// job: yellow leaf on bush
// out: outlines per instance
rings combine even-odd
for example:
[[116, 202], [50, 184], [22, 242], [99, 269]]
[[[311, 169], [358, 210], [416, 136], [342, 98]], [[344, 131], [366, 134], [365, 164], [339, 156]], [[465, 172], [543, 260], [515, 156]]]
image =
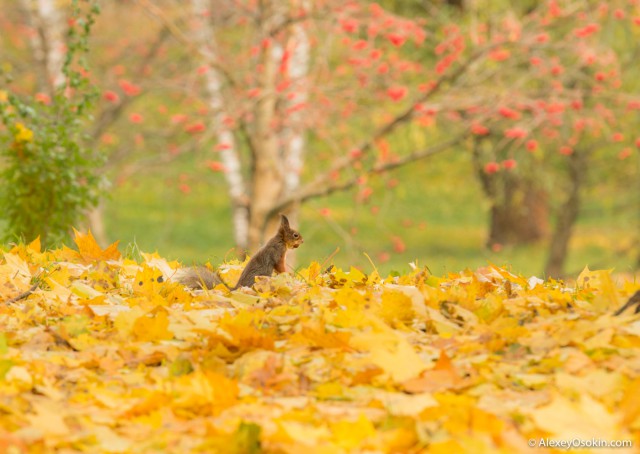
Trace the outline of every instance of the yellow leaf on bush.
[[15, 128], [16, 126], [17, 132], [15, 135], [15, 141], [18, 143], [25, 143], [32, 142], [34, 134], [32, 130], [31, 130], [22, 123], [16, 123]]

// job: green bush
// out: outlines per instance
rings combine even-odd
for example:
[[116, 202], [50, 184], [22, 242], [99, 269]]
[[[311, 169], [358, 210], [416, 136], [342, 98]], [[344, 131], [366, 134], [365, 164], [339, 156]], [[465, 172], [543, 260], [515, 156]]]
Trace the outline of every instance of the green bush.
[[[0, 216], [6, 220], [5, 240], [25, 239], [30, 241], [39, 235], [44, 245], [52, 245], [67, 239], [73, 225], [77, 225], [83, 213], [97, 202], [103, 183], [99, 170], [103, 161], [96, 151], [86, 146], [87, 138], [84, 132], [97, 91], [88, 78], [85, 58], [89, 51], [88, 40], [94, 20], [99, 11], [96, 4], [80, 5], [77, 0], [73, 4], [73, 19], [69, 21], [66, 56], [62, 70], [66, 82], [55, 89], [51, 99], [43, 95], [31, 97], [20, 96], [10, 91], [0, 91], [0, 120], [5, 128], [0, 128], [0, 154], [2, 161], [0, 165]], [[7, 83], [10, 88], [10, 75], [5, 75]]]

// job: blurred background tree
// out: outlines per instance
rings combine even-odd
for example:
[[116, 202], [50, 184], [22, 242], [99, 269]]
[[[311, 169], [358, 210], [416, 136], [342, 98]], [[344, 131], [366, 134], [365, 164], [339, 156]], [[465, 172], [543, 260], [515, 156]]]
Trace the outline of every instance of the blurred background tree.
[[[97, 203], [103, 181], [98, 170], [101, 164], [100, 156], [92, 148], [87, 146], [84, 133], [96, 93], [87, 75], [88, 38], [96, 16], [99, 12], [97, 4], [87, 2], [84, 11], [76, 0], [68, 6], [66, 26], [52, 2], [42, 0], [36, 3], [24, 2], [25, 16], [29, 23], [41, 28], [43, 33], [30, 35], [29, 46], [32, 52], [38, 91], [32, 96], [21, 96], [19, 92], [0, 90], [0, 123], [5, 127], [0, 133], [2, 161], [0, 195], [0, 214], [6, 222], [5, 240], [35, 239], [38, 235], [45, 245], [52, 246], [70, 238], [71, 228], [82, 220], [84, 211]], [[12, 70], [7, 67], [6, 82], [11, 87]]]
[[[101, 171], [117, 184], [111, 197], [89, 215], [90, 224], [101, 239], [137, 240], [144, 249], [154, 248], [184, 260], [220, 259], [233, 246], [254, 251], [272, 227], [269, 219], [282, 210], [300, 221], [306, 240], [301, 260], [325, 258], [341, 245], [338, 262], [364, 265], [362, 250], [371, 253], [383, 269], [404, 268], [417, 257], [437, 272], [494, 261], [512, 263], [517, 271], [560, 276], [589, 264], [632, 271], [637, 267], [640, 214], [638, 139], [635, 124], [640, 106], [634, 64], [640, 17], [637, 2], [576, 0], [567, 2], [437, 1], [338, 2], [330, 0], [275, 2], [121, 0], [106, 4], [92, 40], [92, 81], [103, 90], [88, 142], [102, 151], [107, 161]], [[42, 91], [43, 79], [37, 74], [48, 50], [29, 45], [29, 37], [59, 35], [51, 21], [33, 21], [24, 3], [6, 2], [1, 45], [17, 76], [10, 91], [25, 98]], [[63, 2], [53, 2], [57, 17], [66, 17], [69, 7]]]

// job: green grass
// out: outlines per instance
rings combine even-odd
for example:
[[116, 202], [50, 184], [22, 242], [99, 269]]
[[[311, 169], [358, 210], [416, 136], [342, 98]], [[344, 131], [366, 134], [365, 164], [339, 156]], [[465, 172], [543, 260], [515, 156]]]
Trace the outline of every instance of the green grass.
[[[420, 266], [426, 265], [436, 275], [483, 266], [490, 262], [500, 265], [508, 265], [517, 273], [541, 275], [548, 249], [544, 243], [492, 252], [485, 249], [488, 204], [483, 198], [479, 184], [471, 175], [470, 165], [463, 155], [445, 154], [402, 170], [391, 175], [402, 183], [393, 190], [387, 189], [384, 181], [374, 182], [375, 194], [367, 204], [356, 204], [352, 193], [338, 194], [326, 199], [312, 201], [303, 207], [300, 228], [306, 243], [298, 250], [297, 262], [301, 267], [313, 260], [324, 262], [339, 246], [340, 250], [333, 260], [340, 267], [357, 266], [368, 272], [372, 267], [363, 252], [368, 253], [381, 273], [409, 271], [409, 262], [417, 261]], [[135, 241], [141, 250], [150, 252], [157, 251], [164, 256], [187, 264], [209, 260], [219, 264], [233, 249], [232, 228], [225, 184], [221, 176], [202, 171], [186, 178], [192, 191], [186, 195], [178, 189], [181, 172], [190, 169], [184, 162], [163, 171], [163, 176], [140, 176], [114, 189], [111, 199], [107, 203], [107, 228], [112, 240], [120, 239], [124, 244]], [[576, 229], [566, 267], [567, 272], [577, 273], [586, 265], [596, 268], [613, 268], [621, 272], [633, 272], [634, 254], [631, 250], [637, 225], [634, 216], [616, 209], [610, 199], [587, 198], [583, 217]], [[395, 235], [402, 238], [407, 249], [401, 253], [394, 252], [392, 239]], [[327, 218], [320, 215], [320, 208], [329, 207], [332, 215]], [[372, 207], [378, 207], [377, 215], [372, 213]]]

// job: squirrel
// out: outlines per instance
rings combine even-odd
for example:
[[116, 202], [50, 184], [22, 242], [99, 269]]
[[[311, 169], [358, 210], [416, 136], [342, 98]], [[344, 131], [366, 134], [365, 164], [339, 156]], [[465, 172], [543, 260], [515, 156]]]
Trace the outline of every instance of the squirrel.
[[[229, 290], [234, 290], [244, 286], [251, 287], [255, 282], [255, 276], [271, 276], [274, 270], [278, 273], [286, 272], [286, 250], [298, 248], [304, 242], [300, 233], [290, 227], [288, 219], [285, 215], [281, 215], [281, 222], [277, 232], [248, 262], [235, 286]], [[211, 270], [204, 266], [199, 266], [188, 269], [175, 279], [187, 287], [195, 289], [211, 289], [221, 283], [225, 285], [218, 273]]]
[[640, 313], [640, 289], [633, 295], [632, 295], [626, 303], [614, 313], [614, 316], [618, 316], [622, 314], [625, 310], [631, 307], [635, 306], [634, 314]]

